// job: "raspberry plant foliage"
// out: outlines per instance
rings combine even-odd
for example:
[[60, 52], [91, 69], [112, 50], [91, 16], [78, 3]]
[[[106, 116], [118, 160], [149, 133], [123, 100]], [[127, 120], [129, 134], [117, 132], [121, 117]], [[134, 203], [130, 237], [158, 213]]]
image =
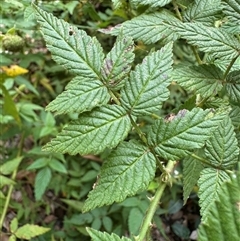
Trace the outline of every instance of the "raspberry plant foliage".
[[[89, 154], [101, 154], [106, 148], [113, 149], [104, 162], [99, 177], [83, 207], [83, 211], [88, 211], [101, 206], [123, 201], [127, 197], [146, 189], [151, 181], [156, 177], [159, 182], [159, 186], [151, 201], [138, 236], [134, 237], [135, 240], [143, 240], [151, 227], [150, 223], [166, 186], [171, 183], [171, 173], [176, 162], [183, 161], [183, 183], [184, 203], [197, 183], [198, 184], [202, 221], [199, 230], [199, 240], [236, 240], [240, 235], [239, 207], [240, 195], [238, 187], [240, 179], [236, 167], [239, 160], [240, 138], [240, 28], [240, 3], [236, 0], [215, 1], [203, 0], [196, 0], [189, 4], [179, 4], [175, 1], [137, 1], [133, 0], [129, 2], [132, 8], [145, 7], [146, 12], [113, 28], [101, 30], [102, 32], [118, 36], [111, 51], [106, 56], [97, 38], [88, 36], [85, 31], [72, 26], [35, 6], [36, 15], [48, 47], [54, 60], [75, 75], [64, 91], [45, 108], [58, 114], [79, 113], [78, 119], [71, 122], [54, 138], [42, 148], [45, 151], [84, 155]], [[171, 96], [168, 87], [175, 81], [189, 93], [190, 97], [185, 104], [176, 108], [170, 118], [158, 115], [162, 105]], [[134, 41], [140, 40], [146, 43], [159, 43], [163, 46], [160, 50], [152, 51], [133, 69], [134, 55]], [[177, 65], [174, 48], [180, 39], [187, 40], [187, 46], [193, 53], [196, 60], [194, 64], [187, 62]], [[132, 240], [126, 237], [121, 238], [113, 234], [102, 233], [88, 228], [89, 234], [93, 240]], [[143, 132], [137, 123], [140, 116], [148, 116], [153, 118], [153, 123], [149, 127], [148, 132]], [[113, 1], [114, 8], [120, 8], [125, 1]], [[227, 220], [232, 229], [225, 229], [223, 223]], [[130, 130], [135, 132], [134, 139], [129, 139]], [[162, 172], [161, 176], [155, 177], [157, 168]], [[175, 12], [164, 5], [171, 4], [174, 8]], [[215, 228], [215, 233], [210, 229], [212, 224]]]

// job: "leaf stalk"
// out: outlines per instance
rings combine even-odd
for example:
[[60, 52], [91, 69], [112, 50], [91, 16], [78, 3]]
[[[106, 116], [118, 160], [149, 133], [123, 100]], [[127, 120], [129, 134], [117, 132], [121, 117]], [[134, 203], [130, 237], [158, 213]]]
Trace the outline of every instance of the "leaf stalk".
[[225, 80], [233, 65], [239, 56], [238, 56], [233, 59], [232, 60], [228, 66], [224, 74], [224, 80]]

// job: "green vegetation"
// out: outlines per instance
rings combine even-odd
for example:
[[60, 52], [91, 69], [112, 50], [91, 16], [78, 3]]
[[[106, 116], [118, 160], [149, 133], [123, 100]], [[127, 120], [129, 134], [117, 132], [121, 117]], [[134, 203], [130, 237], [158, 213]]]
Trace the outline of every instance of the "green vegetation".
[[32, 4], [29, 0], [19, 1], [5, 1], [1, 8], [3, 15], [1, 41], [1, 72], [0, 83], [2, 112], [1, 119], [0, 192], [1, 217], [0, 222], [1, 238], [12, 240], [87, 240], [102, 241], [137, 240], [192, 240], [207, 241], [236, 240], [240, 235], [240, 175], [239, 170], [240, 146], [240, 6], [237, 0], [221, 0], [141, 1], [137, 0], [123, 1], [37, 1]]

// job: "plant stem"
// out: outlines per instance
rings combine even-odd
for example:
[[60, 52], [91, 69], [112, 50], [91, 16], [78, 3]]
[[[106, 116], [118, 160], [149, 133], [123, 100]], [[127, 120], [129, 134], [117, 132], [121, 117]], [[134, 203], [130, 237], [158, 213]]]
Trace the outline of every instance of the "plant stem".
[[114, 101], [117, 105], [121, 105], [120, 101], [118, 99], [110, 89], [109, 92], [109, 93]]
[[182, 17], [177, 4], [175, 0], [172, 1], [174, 8], [174, 9], [176, 13], [178, 18], [182, 21], [183, 21]]
[[148, 144], [147, 140], [145, 136], [145, 133], [143, 133], [132, 117], [129, 113], [129, 116], [131, 123], [136, 131], [143, 142], [144, 144], [148, 146]]
[[236, 61], [239, 56], [238, 56], [233, 59], [232, 60], [228, 66], [224, 74], [224, 79], [225, 79], [230, 71], [232, 66], [233, 66], [234, 62]]
[[[11, 198], [12, 193], [14, 186], [14, 184], [10, 184], [12, 185], [9, 185], [9, 187], [7, 195], [4, 206], [1, 217], [0, 218], [0, 232], [2, 229], [4, 221], [8, 208]], [[22, 133], [20, 142], [19, 146], [19, 150], [17, 156], [18, 157], [20, 157], [22, 152], [23, 143], [24, 139], [24, 133]], [[13, 180], [15, 180], [17, 173], [17, 169], [18, 171], [17, 167], [13, 172], [11, 178]]]
[[200, 66], [202, 63], [202, 61], [197, 51], [195, 46], [191, 46], [192, 50], [197, 61]]
[[151, 152], [154, 156], [157, 161], [157, 164], [162, 173], [165, 173], [166, 172], [164, 167], [159, 159], [156, 154], [154, 150], [151, 146], [149, 146], [148, 142], [145, 136], [145, 133], [143, 133], [132, 117], [129, 113], [129, 117], [134, 128], [138, 134], [143, 143], [149, 148]]
[[[143, 241], [146, 236], [146, 235], [148, 231], [150, 227], [151, 229], [151, 222], [155, 213], [156, 210], [159, 204], [159, 201], [167, 184], [167, 183], [160, 180], [159, 186], [156, 192], [154, 197], [152, 199], [149, 208], [143, 221], [143, 226], [142, 224], [141, 230], [138, 236], [136, 237], [135, 238], [136, 241]], [[175, 162], [170, 160], [167, 165], [166, 169], [171, 173], [174, 167]]]

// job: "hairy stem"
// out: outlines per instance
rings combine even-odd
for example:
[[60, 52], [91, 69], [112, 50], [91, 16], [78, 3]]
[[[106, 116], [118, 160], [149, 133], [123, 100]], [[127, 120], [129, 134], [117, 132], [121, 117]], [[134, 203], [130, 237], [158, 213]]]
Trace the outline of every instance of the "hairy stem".
[[233, 59], [232, 60], [228, 66], [224, 74], [224, 80], [226, 78], [231, 69], [231, 68], [239, 56], [238, 56]]
[[[159, 201], [162, 196], [164, 190], [167, 185], [167, 182], [165, 182], [162, 180], [160, 180], [159, 186], [156, 192], [154, 197], [152, 199], [149, 208], [143, 221], [143, 222], [140, 233], [139, 234], [135, 239], [137, 241], [144, 241], [145, 238], [147, 233], [151, 227], [151, 223], [156, 210], [159, 204]], [[171, 173], [174, 167], [175, 162], [171, 161], [168, 161], [167, 167], [166, 167], [169, 172], [170, 173]]]

